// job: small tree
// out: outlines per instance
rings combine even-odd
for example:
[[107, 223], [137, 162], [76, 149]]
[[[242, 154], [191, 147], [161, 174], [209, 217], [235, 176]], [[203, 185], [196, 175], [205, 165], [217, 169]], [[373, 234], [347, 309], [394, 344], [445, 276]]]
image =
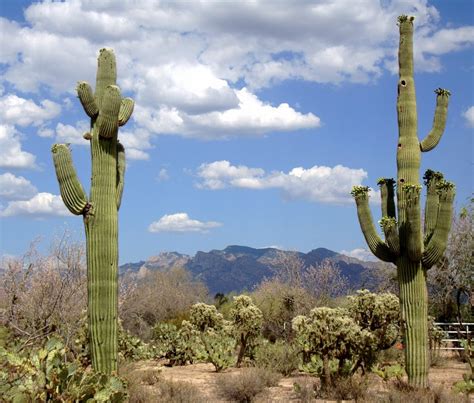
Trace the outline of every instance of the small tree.
[[234, 298], [233, 305], [230, 312], [232, 327], [237, 336], [239, 345], [239, 351], [236, 365], [239, 367], [245, 354], [253, 341], [260, 335], [263, 319], [262, 311], [254, 304], [249, 296], [241, 295]]

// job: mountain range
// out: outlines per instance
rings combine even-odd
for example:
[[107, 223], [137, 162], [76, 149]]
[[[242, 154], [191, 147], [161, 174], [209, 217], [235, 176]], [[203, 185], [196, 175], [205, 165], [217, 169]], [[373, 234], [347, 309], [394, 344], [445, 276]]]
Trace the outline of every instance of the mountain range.
[[245, 246], [231, 245], [222, 250], [212, 250], [208, 252], [199, 251], [193, 256], [186, 255], [176, 252], [163, 252], [144, 261], [124, 264], [119, 269], [120, 275], [133, 274], [142, 275], [148, 271], [156, 270], [165, 271], [175, 267], [185, 267], [195, 279], [200, 280], [207, 286], [211, 294], [219, 293], [240, 292], [244, 290], [251, 290], [263, 280], [274, 276], [281, 267], [282, 258], [296, 256], [305, 267], [313, 266], [318, 267], [324, 261], [328, 261], [337, 267], [348, 280], [351, 288], [372, 288], [374, 280], [371, 274], [380, 263], [363, 261], [323, 248], [314, 249], [307, 253], [291, 251], [285, 251], [274, 248], [262, 248], [258, 249]]

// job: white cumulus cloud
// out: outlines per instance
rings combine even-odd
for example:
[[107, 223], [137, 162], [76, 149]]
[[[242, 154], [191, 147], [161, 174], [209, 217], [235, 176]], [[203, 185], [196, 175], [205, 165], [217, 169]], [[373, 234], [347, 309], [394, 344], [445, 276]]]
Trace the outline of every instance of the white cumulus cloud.
[[194, 232], [205, 233], [214, 228], [219, 227], [223, 224], [213, 221], [203, 222], [189, 217], [187, 213], [174, 213], [176, 214], [165, 215], [158, 220], [149, 225], [148, 230], [151, 232], [177, 232], [181, 233], [188, 232]]
[[250, 168], [244, 165], [234, 166], [229, 161], [224, 160], [200, 165], [197, 171], [197, 177], [201, 180], [196, 184], [200, 188], [215, 190], [230, 187], [254, 189], [279, 189], [287, 199], [302, 199], [314, 202], [331, 203], [345, 203], [351, 201], [350, 191], [354, 185], [360, 185], [367, 176], [367, 172], [362, 169], [354, 169], [338, 165], [333, 167], [319, 166], [314, 166], [310, 168], [296, 167], [287, 172], [276, 171], [268, 172], [260, 168]]
[[35, 186], [31, 184], [31, 182], [21, 176], [16, 176], [8, 172], [0, 175], [0, 197], [9, 200], [17, 200], [28, 199], [34, 196], [38, 192]]
[[65, 143], [81, 145], [85, 146], [90, 144], [89, 141], [84, 139], [82, 135], [90, 130], [90, 124], [85, 120], [77, 121], [75, 126], [70, 125], [61, 123], [58, 123], [56, 127], [56, 141], [60, 143]]
[[54, 118], [60, 114], [61, 110], [61, 105], [49, 100], [44, 100], [38, 105], [32, 100], [19, 97], [14, 94], [9, 94], [0, 98], [0, 118], [4, 123], [13, 125], [26, 126], [32, 125], [35, 126], [40, 126], [46, 121]]
[[474, 127], [474, 106], [470, 106], [463, 114], [464, 119], [465, 118], [467, 123], [469, 127]]
[[303, 114], [294, 109], [286, 103], [275, 106], [263, 102], [255, 95], [244, 88], [235, 92], [239, 102], [237, 107], [225, 110], [192, 115], [173, 108], [166, 107], [159, 109], [137, 107], [135, 119], [149, 130], [156, 133], [177, 134], [189, 137], [212, 139], [226, 138], [234, 136], [258, 136], [269, 132], [284, 131], [290, 131], [302, 129], [315, 128], [320, 126], [320, 119], [312, 113]]
[[35, 195], [30, 199], [22, 201], [23, 200], [17, 200], [9, 202], [7, 206], [4, 209], [0, 210], [0, 217], [23, 216], [43, 217], [48, 216], [67, 216], [71, 214], [65, 206], [60, 196], [51, 194], [51, 193], [42, 192]]
[[9, 125], [0, 124], [0, 168], [35, 168], [36, 166], [35, 162], [36, 158], [33, 154], [22, 150], [22, 147], [20, 138], [20, 134], [13, 126]]

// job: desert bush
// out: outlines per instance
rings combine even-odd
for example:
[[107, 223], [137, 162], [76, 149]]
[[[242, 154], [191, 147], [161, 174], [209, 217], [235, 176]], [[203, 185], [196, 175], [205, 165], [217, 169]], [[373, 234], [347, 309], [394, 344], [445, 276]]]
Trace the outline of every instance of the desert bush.
[[313, 402], [316, 397], [317, 384], [314, 378], [305, 378], [307, 377], [299, 379], [293, 383], [293, 389], [299, 402], [304, 403], [309, 403]]
[[129, 397], [129, 403], [146, 403], [154, 401], [156, 397], [152, 387], [149, 387], [156, 384], [161, 378], [161, 369], [147, 369], [143, 370], [136, 367], [132, 361], [124, 361], [119, 366], [119, 376], [126, 381]]
[[153, 401], [180, 403], [204, 403], [208, 401], [201, 393], [197, 387], [188, 382], [168, 380], [161, 379], [155, 386], [156, 394], [154, 397]]
[[312, 379], [303, 378], [293, 384], [295, 394], [302, 403], [309, 403], [315, 401], [315, 399], [327, 399], [340, 401], [343, 400], [352, 400], [356, 402], [375, 401], [377, 400], [365, 400], [368, 396], [368, 382], [366, 378], [361, 376], [356, 376], [354, 377], [337, 377], [333, 379], [333, 383], [330, 389], [323, 388], [320, 383]]
[[207, 291], [203, 283], [193, 280], [189, 272], [182, 268], [174, 268], [166, 272], [156, 271], [150, 271], [140, 278], [128, 276], [121, 281], [122, 293], [119, 306], [120, 317], [124, 328], [134, 335], [139, 337], [147, 342], [153, 335], [153, 326], [157, 323], [169, 320], [179, 316], [185, 316], [192, 305], [207, 298]]
[[289, 344], [282, 341], [278, 341], [274, 343], [263, 341], [257, 346], [255, 357], [255, 365], [260, 368], [265, 368], [280, 373], [284, 376], [290, 376], [298, 367], [300, 360], [298, 356], [298, 349], [293, 344]]
[[417, 388], [410, 385], [405, 380], [396, 380], [389, 385], [388, 393], [384, 396], [378, 396], [378, 401], [382, 403], [404, 403], [408, 402], [423, 403], [464, 403], [470, 401], [466, 397], [453, 393], [447, 389], [440, 386], [432, 388]]
[[262, 335], [271, 341], [281, 339], [290, 340], [293, 335], [291, 324], [292, 319], [298, 315], [306, 315], [315, 305], [316, 301], [305, 288], [288, 284], [277, 278], [263, 281], [252, 294], [255, 304], [261, 311], [263, 315], [262, 328]]
[[244, 403], [251, 402], [268, 387], [275, 386], [278, 384], [280, 375], [266, 369], [249, 367], [251, 368], [243, 368], [237, 373], [224, 374], [220, 376], [219, 388], [222, 396], [226, 399]]
[[65, 233], [51, 242], [48, 254], [43, 255], [38, 252], [38, 241], [32, 243], [29, 250], [22, 256], [18, 258], [4, 258], [0, 263], [0, 322], [6, 326], [17, 336], [23, 338], [26, 346], [38, 346], [42, 344], [47, 336], [54, 334], [58, 336], [71, 348], [80, 326], [87, 299], [85, 254], [83, 245], [74, 241], [69, 233]]
[[62, 342], [55, 338], [51, 338], [41, 348], [31, 348], [27, 350], [7, 350], [0, 346], [0, 395], [7, 401], [13, 401], [17, 402], [28, 401], [104, 401], [119, 402], [126, 401], [127, 397], [126, 384], [119, 376], [111, 376], [94, 372], [89, 368], [84, 368], [78, 360], [68, 361], [68, 349]]

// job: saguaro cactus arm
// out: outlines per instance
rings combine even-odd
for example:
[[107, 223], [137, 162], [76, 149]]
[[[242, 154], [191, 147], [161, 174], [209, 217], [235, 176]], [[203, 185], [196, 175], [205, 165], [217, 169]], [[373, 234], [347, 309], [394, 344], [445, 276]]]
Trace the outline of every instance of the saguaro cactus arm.
[[369, 247], [373, 254], [380, 259], [387, 262], [394, 262], [394, 257], [387, 245], [380, 238], [374, 226], [369, 206], [369, 195], [368, 197], [369, 188], [362, 186], [354, 186], [351, 193], [355, 199], [357, 207], [357, 211], [360, 225], [364, 236]]
[[83, 81], [78, 83], [76, 90], [80, 101], [86, 113], [90, 118], [94, 118], [98, 115], [99, 111], [97, 104], [94, 98], [93, 92], [91, 86], [87, 82]]
[[381, 199], [382, 217], [391, 217], [396, 218], [396, 208], [394, 198], [394, 188], [395, 180], [392, 178], [380, 178], [377, 183], [379, 185], [381, 194]]
[[447, 241], [451, 225], [453, 205], [453, 202], [455, 194], [455, 186], [450, 182], [442, 181], [438, 184], [439, 200], [439, 210], [435, 228], [433, 234], [425, 248], [422, 258], [422, 262], [425, 269], [428, 269], [438, 262], [446, 249]]
[[119, 210], [121, 203], [124, 185], [124, 177], [126, 164], [125, 155], [125, 150], [123, 145], [119, 141], [117, 144], [117, 188], [116, 192], [117, 196], [117, 210]]
[[407, 220], [405, 221], [407, 242], [406, 246], [408, 255], [412, 261], [417, 262], [421, 259], [423, 251], [423, 246], [421, 230], [421, 222], [420, 201], [421, 185], [415, 185], [405, 184], [401, 186], [404, 193], [404, 198], [406, 205], [406, 210]]
[[444, 132], [446, 124], [447, 114], [450, 92], [449, 90], [439, 88], [434, 92], [437, 94], [435, 114], [432, 129], [426, 137], [420, 143], [420, 147], [421, 151], [426, 152], [432, 150], [439, 142]]
[[83, 213], [88, 203], [86, 194], [78, 178], [73, 164], [69, 147], [65, 144], [56, 144], [52, 146], [53, 160], [62, 198], [67, 208], [72, 214], [79, 215]]
[[134, 103], [133, 99], [129, 98], [123, 98], [121, 102], [119, 114], [118, 118], [119, 126], [122, 126], [126, 124], [131, 116], [133, 112], [134, 107]]
[[400, 250], [398, 231], [398, 227], [395, 218], [391, 217], [384, 216], [379, 222], [384, 233], [386, 242], [391, 252], [395, 257], [399, 256]]
[[425, 172], [423, 179], [425, 184], [427, 188], [427, 194], [425, 206], [424, 233], [425, 246], [432, 235], [436, 225], [438, 215], [439, 203], [439, 194], [437, 186], [439, 182], [443, 180], [443, 176], [440, 172], [436, 172], [429, 169]]
[[115, 85], [110, 85], [106, 87], [102, 100], [102, 104], [97, 121], [99, 129], [99, 135], [104, 138], [111, 138], [117, 135], [118, 127], [119, 127], [118, 118], [120, 107], [122, 99], [121, 98], [120, 89]]

